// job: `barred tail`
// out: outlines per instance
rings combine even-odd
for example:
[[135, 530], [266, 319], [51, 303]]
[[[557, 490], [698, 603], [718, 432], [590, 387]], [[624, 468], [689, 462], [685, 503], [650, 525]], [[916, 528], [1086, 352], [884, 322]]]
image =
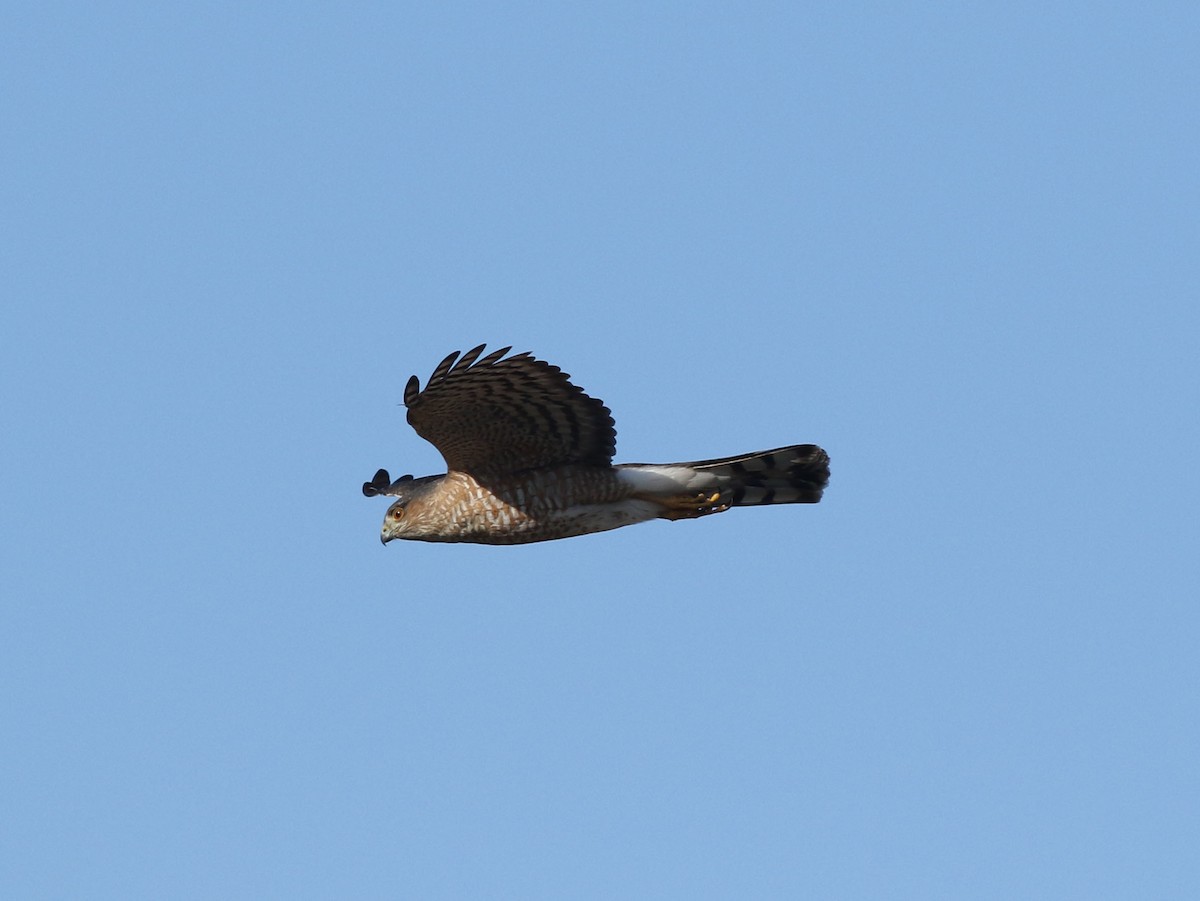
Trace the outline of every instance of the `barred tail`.
[[816, 445], [804, 444], [734, 457], [678, 464], [717, 477], [722, 501], [735, 506], [819, 502], [830, 477], [828, 453]]

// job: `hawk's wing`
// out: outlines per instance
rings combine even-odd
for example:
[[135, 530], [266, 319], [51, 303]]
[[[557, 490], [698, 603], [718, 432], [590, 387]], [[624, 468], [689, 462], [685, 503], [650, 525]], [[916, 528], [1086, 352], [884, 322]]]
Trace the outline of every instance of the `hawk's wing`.
[[504, 359], [508, 346], [479, 359], [486, 345], [481, 345], [461, 356], [455, 351], [434, 370], [423, 391], [416, 375], [409, 380], [404, 394], [408, 421], [419, 434], [438, 448], [450, 469], [475, 474], [502, 474], [555, 465], [575, 463], [609, 465], [615, 450], [615, 426], [609, 410], [599, 399], [589, 397], [557, 367], [522, 353]]

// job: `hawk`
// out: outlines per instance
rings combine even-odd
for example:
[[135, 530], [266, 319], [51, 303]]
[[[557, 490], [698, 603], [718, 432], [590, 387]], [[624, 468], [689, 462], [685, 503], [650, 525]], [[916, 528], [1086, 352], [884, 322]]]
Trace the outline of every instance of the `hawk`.
[[447, 474], [417, 478], [407, 474], [393, 481], [384, 469], [362, 486], [364, 495], [396, 497], [385, 516], [380, 539], [513, 544], [550, 540], [608, 530], [654, 519], [682, 520], [723, 512], [735, 506], [818, 502], [829, 479], [829, 457], [818, 445], [802, 444], [733, 457], [672, 464], [612, 464], [616, 435], [612, 414], [601, 400], [588, 396], [557, 367], [524, 353], [507, 356], [509, 346], [483, 356], [484, 344], [463, 354], [451, 353], [437, 366], [422, 391], [418, 377], [411, 377], [404, 392], [408, 423], [443, 454]]

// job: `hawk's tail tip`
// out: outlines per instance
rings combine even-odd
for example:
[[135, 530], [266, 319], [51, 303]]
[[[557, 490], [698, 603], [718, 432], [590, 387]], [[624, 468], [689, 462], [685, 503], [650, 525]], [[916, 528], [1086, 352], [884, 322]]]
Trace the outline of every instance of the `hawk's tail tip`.
[[786, 503], [818, 503], [830, 478], [829, 455], [818, 445], [802, 444], [742, 456], [693, 464], [695, 468], [713, 473], [721, 479], [733, 505], [740, 506]]

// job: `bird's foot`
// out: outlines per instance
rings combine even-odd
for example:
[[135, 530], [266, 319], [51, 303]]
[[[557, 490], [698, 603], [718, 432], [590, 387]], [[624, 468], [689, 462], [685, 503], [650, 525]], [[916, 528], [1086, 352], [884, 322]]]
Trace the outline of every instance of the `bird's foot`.
[[654, 499], [665, 509], [659, 518], [675, 520], [694, 518], [726, 511], [732, 506], [728, 501], [724, 501], [719, 491], [705, 491], [694, 494], [682, 495]]

